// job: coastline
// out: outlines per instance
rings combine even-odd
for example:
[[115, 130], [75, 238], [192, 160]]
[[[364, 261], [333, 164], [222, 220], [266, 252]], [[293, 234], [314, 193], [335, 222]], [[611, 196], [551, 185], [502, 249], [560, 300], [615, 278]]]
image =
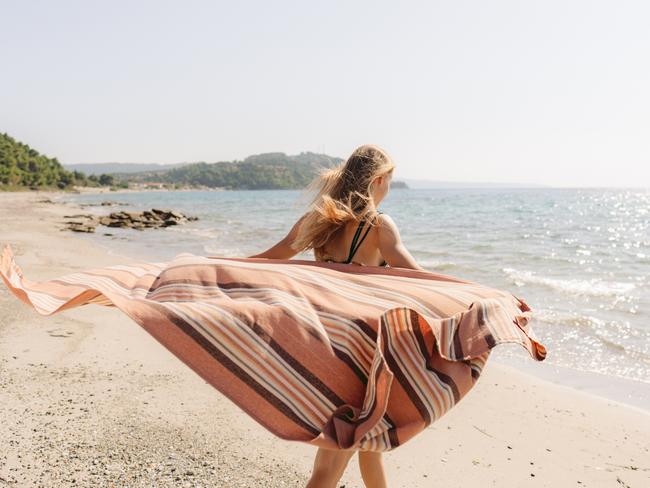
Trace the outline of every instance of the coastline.
[[558, 386], [567, 388], [597, 397], [603, 400], [614, 402], [650, 414], [650, 384], [622, 377], [612, 376], [590, 371], [582, 371], [564, 366], [545, 364], [540, 365], [531, 362], [521, 354], [514, 356], [504, 356], [496, 348], [490, 360], [501, 365], [530, 375]]
[[[0, 481], [21, 483], [38, 482], [60, 486], [89, 486], [109, 481], [138, 486], [180, 486], [200, 483], [215, 486], [305, 486], [316, 449], [305, 444], [285, 442], [271, 435], [186, 367], [132, 321], [107, 307], [86, 306], [46, 318], [31, 312], [3, 287], [0, 296], [3, 315], [0, 321], [0, 387], [2, 422], [0, 433], [4, 454], [0, 459]], [[630, 486], [641, 486], [650, 473], [647, 463], [650, 413], [546, 380], [491, 360], [475, 388], [452, 411], [402, 447], [383, 455], [390, 486], [432, 486], [432, 477], [446, 481], [448, 486], [478, 485], [530, 486], [610, 486], [620, 480]], [[63, 229], [62, 217], [80, 209], [68, 204], [34, 202], [62, 197], [62, 192], [0, 192], [0, 246], [10, 243], [27, 278], [34, 280], [54, 278], [78, 270], [123, 263], [131, 257], [111, 254]], [[363, 487], [354, 456], [338, 486]], [[114, 195], [134, 190], [95, 191]], [[529, 365], [540, 370], [546, 363]]]

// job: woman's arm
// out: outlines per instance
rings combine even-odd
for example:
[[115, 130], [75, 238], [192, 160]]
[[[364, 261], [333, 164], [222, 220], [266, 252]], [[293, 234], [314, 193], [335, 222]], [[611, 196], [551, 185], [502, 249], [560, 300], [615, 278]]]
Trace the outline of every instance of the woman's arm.
[[427, 271], [418, 265], [413, 257], [402, 243], [398, 228], [390, 216], [384, 214], [380, 214], [378, 232], [379, 249], [382, 256], [391, 267], [397, 267]]
[[288, 259], [292, 257], [298, 253], [290, 246], [297, 235], [299, 226], [306, 215], [305, 214], [295, 223], [287, 235], [281, 240], [270, 248], [263, 252], [252, 256], [247, 256], [251, 258]]

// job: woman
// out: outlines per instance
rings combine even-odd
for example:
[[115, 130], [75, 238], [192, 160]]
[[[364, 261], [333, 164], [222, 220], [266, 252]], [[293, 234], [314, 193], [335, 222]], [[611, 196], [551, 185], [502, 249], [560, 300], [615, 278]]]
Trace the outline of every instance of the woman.
[[[316, 189], [317, 194], [311, 203], [311, 209], [300, 218], [282, 240], [264, 252], [250, 257], [277, 259], [289, 259], [301, 251], [313, 249], [316, 260], [370, 266], [389, 266], [422, 270], [402, 243], [396, 224], [388, 215], [378, 212], [377, 208], [388, 192], [395, 166], [385, 151], [375, 145], [365, 145], [356, 149], [346, 161], [338, 167], [324, 172], [310, 185], [310, 189]], [[355, 450], [335, 450], [319, 448], [315, 458], [313, 472], [306, 488], [322, 488], [335, 487]], [[387, 487], [381, 452], [359, 451], [359, 466], [366, 487], [371, 488]]]

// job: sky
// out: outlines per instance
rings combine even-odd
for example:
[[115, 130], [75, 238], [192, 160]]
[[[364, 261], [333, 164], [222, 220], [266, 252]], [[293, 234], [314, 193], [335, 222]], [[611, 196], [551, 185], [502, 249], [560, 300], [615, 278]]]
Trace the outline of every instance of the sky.
[[530, 183], [564, 187], [609, 186], [650, 187], [650, 2], [644, 1], [398, 1], [258, 1], [14, 1], [0, 0], [1, 29], [0, 130], [65, 164], [108, 162], [169, 163], [232, 160], [263, 152], [321, 152], [345, 159], [359, 144], [380, 144], [394, 158], [397, 177], [452, 181]]

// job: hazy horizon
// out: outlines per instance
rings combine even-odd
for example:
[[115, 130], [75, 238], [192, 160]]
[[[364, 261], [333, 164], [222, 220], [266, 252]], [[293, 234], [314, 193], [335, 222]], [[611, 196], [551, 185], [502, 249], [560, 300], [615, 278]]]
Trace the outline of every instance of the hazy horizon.
[[375, 143], [385, 148], [397, 163], [396, 179], [540, 184], [555, 187], [650, 187], [650, 90], [650, 65], [642, 61], [650, 55], [650, 4], [639, 1], [621, 3], [579, 0], [572, 2], [409, 2], [249, 3], [122, 1], [100, 4], [69, 0], [52, 3], [8, 3], [3, 6], [3, 29], [0, 33], [7, 75], [0, 78], [0, 130], [67, 165], [110, 162], [179, 164], [183, 162], [240, 160], [251, 154], [271, 152], [297, 153], [308, 151], [346, 158], [358, 144]]

